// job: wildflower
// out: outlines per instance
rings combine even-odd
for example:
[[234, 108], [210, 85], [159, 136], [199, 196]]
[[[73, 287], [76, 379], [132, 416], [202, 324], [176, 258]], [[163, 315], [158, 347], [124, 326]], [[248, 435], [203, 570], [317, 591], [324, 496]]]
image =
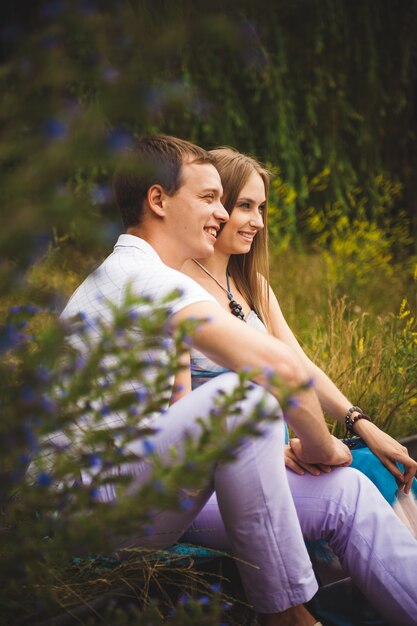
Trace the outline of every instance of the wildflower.
[[200, 596], [198, 600], [199, 604], [204, 605], [208, 605], [210, 604], [210, 600], [208, 596], [204, 595], [202, 596]]
[[184, 510], [186, 511], [191, 509], [192, 505], [192, 503], [191, 499], [181, 499], [179, 502], [180, 507]]
[[215, 593], [217, 593], [221, 591], [221, 584], [219, 583], [213, 583], [211, 586], [211, 590]]
[[90, 468], [98, 468], [102, 466], [102, 459], [100, 455], [91, 453], [93, 454], [87, 454], [87, 462]]
[[187, 605], [189, 602], [191, 598], [189, 594], [188, 593], [185, 593], [181, 594], [178, 600], [178, 604], [182, 606]]
[[[54, 140], [58, 140], [62, 139], [67, 135], [68, 129], [66, 125], [60, 120], [56, 118], [51, 118], [46, 121], [43, 128], [43, 132], [45, 136], [49, 139]], [[50, 42], [46, 45], [50, 46]], [[55, 44], [55, 42], [52, 43]]]
[[102, 76], [105, 81], [110, 84], [113, 84], [117, 82], [119, 78], [120, 74], [117, 68], [109, 65], [102, 69]]
[[296, 398], [292, 396], [286, 400], [286, 404], [287, 408], [297, 408], [299, 405], [299, 400]]
[[144, 439], [143, 442], [143, 447], [146, 455], [147, 454], [151, 454], [155, 451], [155, 447], [153, 443], [149, 440], [148, 439]]
[[274, 377], [275, 373], [275, 372], [271, 367], [265, 366], [267, 367], [263, 367], [262, 370], [264, 374], [268, 379], [272, 379]]
[[136, 399], [140, 402], [144, 402], [148, 400], [149, 396], [149, 392], [145, 390], [141, 389], [142, 390], [137, 390], [135, 393]]
[[24, 386], [21, 391], [21, 400], [26, 403], [32, 402], [35, 400], [36, 396], [34, 389], [30, 387], [26, 386]]
[[53, 480], [51, 475], [45, 472], [41, 472], [37, 477], [36, 484], [42, 487], [47, 487], [51, 485]]
[[401, 303], [399, 315], [398, 314], [399, 319], [403, 319], [409, 315], [410, 315], [410, 310], [406, 307], [408, 307], [408, 304], [407, 299], [404, 298]]
[[37, 377], [38, 375], [39, 380], [43, 382], [48, 382], [51, 378], [51, 374], [44, 366], [40, 365], [36, 368]]
[[100, 497], [100, 492], [99, 488], [95, 487], [93, 487], [88, 490], [88, 494], [92, 500], [97, 501], [99, 501]]
[[131, 147], [133, 140], [131, 136], [127, 131], [121, 130], [115, 130], [111, 132], [107, 140], [107, 144], [110, 150], [117, 152], [120, 152], [130, 147]]
[[45, 395], [44, 394], [41, 398], [41, 405], [44, 411], [50, 413], [54, 412], [56, 408], [56, 403], [49, 398]]
[[104, 405], [100, 408], [100, 412], [102, 416], [106, 416], [110, 414], [111, 411], [109, 405]]

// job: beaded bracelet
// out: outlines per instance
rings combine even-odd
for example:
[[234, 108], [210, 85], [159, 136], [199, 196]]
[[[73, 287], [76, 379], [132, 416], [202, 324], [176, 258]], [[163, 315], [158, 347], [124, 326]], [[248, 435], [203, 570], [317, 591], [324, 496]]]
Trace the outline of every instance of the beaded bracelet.
[[[346, 430], [345, 435], [346, 438], [351, 438], [355, 434], [353, 429], [354, 425], [357, 421], [361, 419], [365, 419], [369, 421], [372, 421], [370, 416], [363, 412], [361, 408], [356, 406], [352, 406], [348, 411], [344, 419], [345, 423]], [[357, 412], [357, 415], [352, 417], [352, 413]]]

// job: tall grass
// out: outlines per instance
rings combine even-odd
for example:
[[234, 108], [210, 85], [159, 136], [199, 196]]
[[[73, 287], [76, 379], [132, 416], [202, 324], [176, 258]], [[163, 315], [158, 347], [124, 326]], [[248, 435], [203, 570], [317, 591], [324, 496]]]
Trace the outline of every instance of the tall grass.
[[273, 256], [271, 265], [272, 273], [272, 284], [279, 298], [284, 314], [306, 352], [336, 383], [352, 402], [359, 405], [372, 415], [377, 423], [395, 437], [405, 436], [417, 432], [417, 326], [415, 316], [416, 283], [411, 271], [404, 271], [401, 277], [396, 276], [391, 280], [385, 279], [382, 285], [375, 272], [352, 293], [343, 293], [343, 285], [336, 285], [328, 279], [326, 263], [318, 254], [298, 253], [289, 250]]

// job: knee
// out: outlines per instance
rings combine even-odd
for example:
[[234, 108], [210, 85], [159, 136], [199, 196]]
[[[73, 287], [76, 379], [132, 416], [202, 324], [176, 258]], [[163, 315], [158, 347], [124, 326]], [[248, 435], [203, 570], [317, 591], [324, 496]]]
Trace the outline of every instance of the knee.
[[370, 503], [381, 497], [374, 484], [365, 475], [355, 468], [347, 467], [349, 468], [341, 468], [334, 470], [328, 475], [331, 480], [331, 485], [329, 493], [332, 500], [339, 503], [341, 509], [348, 515], [354, 514], [362, 502], [367, 508]]

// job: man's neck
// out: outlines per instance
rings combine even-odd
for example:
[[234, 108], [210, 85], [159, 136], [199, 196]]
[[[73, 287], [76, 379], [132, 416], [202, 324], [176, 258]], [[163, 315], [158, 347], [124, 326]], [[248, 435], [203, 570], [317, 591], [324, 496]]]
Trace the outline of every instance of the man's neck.
[[166, 240], [161, 233], [158, 236], [142, 227], [129, 227], [126, 231], [126, 233], [140, 238], [147, 242], [156, 252], [161, 259], [163, 263], [172, 268], [178, 270], [180, 270], [186, 259], [184, 257], [181, 253], [179, 246], [173, 244], [172, 240]]

